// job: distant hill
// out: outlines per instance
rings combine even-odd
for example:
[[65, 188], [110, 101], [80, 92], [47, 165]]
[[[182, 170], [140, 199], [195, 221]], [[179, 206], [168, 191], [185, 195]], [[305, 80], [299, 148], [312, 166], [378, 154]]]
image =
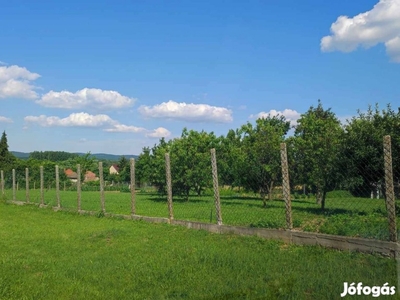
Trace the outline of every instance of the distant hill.
[[15, 151], [10, 151], [13, 155], [20, 159], [28, 159], [30, 154], [31, 153], [27, 153]]
[[[137, 159], [138, 157], [138, 155], [117, 155], [101, 153], [94, 153], [93, 156], [100, 160], [104, 160], [117, 161], [123, 156], [124, 156], [128, 159], [132, 158]], [[21, 152], [15, 151], [10, 151], [13, 155], [20, 159], [28, 159], [30, 154], [30, 153]], [[84, 155], [87, 153], [76, 153], [79, 155]]]

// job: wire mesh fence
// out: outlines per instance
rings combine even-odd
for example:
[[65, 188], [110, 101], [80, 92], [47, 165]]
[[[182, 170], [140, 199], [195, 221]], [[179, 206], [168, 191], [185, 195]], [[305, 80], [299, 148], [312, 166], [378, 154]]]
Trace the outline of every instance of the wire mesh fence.
[[[33, 169], [1, 171], [1, 192], [3, 199], [20, 201], [81, 211], [167, 218], [217, 224], [305, 231], [382, 240], [398, 241], [397, 223], [400, 210], [398, 204], [400, 193], [400, 144], [398, 139], [393, 140], [386, 135], [379, 146], [372, 146], [362, 153], [344, 147], [329, 157], [325, 152], [317, 153], [311, 158], [306, 159], [296, 152], [291, 143], [280, 143], [270, 161], [263, 158], [264, 153], [256, 159], [250, 155], [238, 156], [236, 162], [228, 161], [226, 152], [217, 147], [204, 147], [195, 151], [188, 147], [182, 153], [174, 148], [158, 149], [155, 154], [159, 158], [149, 166], [152, 175], [150, 184], [135, 182], [140, 170], [136, 169], [135, 160], [130, 160], [130, 182], [118, 183], [104, 181], [104, 170], [100, 161], [98, 179], [89, 181], [82, 176], [61, 181], [58, 166], [53, 170]], [[233, 179], [229, 176], [232, 168], [239, 175]], [[78, 164], [75, 173], [83, 174]]]

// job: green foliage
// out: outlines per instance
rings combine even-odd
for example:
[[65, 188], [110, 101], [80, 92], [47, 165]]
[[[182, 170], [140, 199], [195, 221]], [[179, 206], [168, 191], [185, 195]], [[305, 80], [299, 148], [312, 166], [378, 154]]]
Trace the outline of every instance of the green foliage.
[[318, 107], [311, 106], [307, 112], [301, 116], [295, 129], [295, 134], [290, 150], [294, 151], [291, 157], [296, 165], [296, 170], [298, 174], [298, 183], [310, 185], [317, 195], [317, 203], [321, 204], [321, 209], [325, 208], [326, 193], [336, 188], [343, 176], [342, 162], [339, 154], [341, 150], [341, 140], [343, 137], [343, 130], [339, 121], [335, 115], [330, 109], [326, 110], [323, 108], [322, 103], [318, 101]]
[[65, 161], [69, 159], [74, 159], [78, 157], [79, 157], [79, 155], [75, 153], [71, 153], [62, 151], [35, 151], [30, 153], [29, 158], [31, 159], [42, 160], [46, 160], [54, 162], [58, 162]]
[[239, 164], [241, 172], [241, 183], [246, 188], [260, 194], [264, 201], [264, 206], [266, 206], [265, 197], [268, 193], [269, 200], [272, 200], [272, 192], [275, 184], [279, 183], [281, 179], [280, 143], [284, 142], [284, 138], [290, 128], [290, 122], [286, 120], [284, 116], [267, 116], [269, 117], [257, 119], [255, 128], [250, 122], [243, 126], [239, 131], [242, 136], [242, 152], [244, 155]]
[[16, 158], [15, 157], [9, 150], [8, 142], [6, 134], [4, 130], [0, 139], [0, 170], [2, 170], [6, 173], [9, 173], [13, 167], [14, 163], [16, 162]]
[[383, 137], [390, 134], [392, 142], [392, 162], [395, 182], [400, 182], [400, 107], [397, 113], [388, 105], [385, 110], [380, 111], [377, 104], [373, 110], [370, 105], [366, 113], [359, 112], [358, 117], [353, 117], [345, 127], [346, 135], [345, 134], [343, 159], [347, 170], [345, 185], [354, 195], [361, 196], [369, 196], [370, 192], [379, 188], [384, 192], [384, 178]]

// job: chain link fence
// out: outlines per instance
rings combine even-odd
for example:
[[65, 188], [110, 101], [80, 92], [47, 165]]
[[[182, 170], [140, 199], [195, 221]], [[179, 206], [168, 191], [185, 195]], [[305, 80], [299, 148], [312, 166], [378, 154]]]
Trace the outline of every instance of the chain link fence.
[[[293, 154], [290, 143], [281, 143], [276, 151], [275, 162], [276, 177], [273, 173], [271, 164], [257, 165], [248, 157], [243, 160], [243, 166], [251, 165], [252, 169], [242, 169], [240, 180], [231, 185], [223, 184], [227, 181], [225, 177], [232, 164], [227, 164], [216, 148], [205, 148], [199, 153], [177, 153], [172, 150], [160, 154], [162, 158], [159, 165], [152, 165], [153, 171], [160, 175], [160, 180], [153, 184], [135, 184], [135, 159], [130, 160], [130, 182], [122, 184], [104, 182], [103, 163], [99, 163], [99, 179], [93, 182], [87, 182], [79, 176], [76, 180], [60, 181], [58, 167], [49, 175], [41, 166], [39, 170], [13, 170], [9, 172], [1, 171], [1, 194], [3, 199], [20, 201], [74, 210], [164, 218], [225, 225], [305, 231], [391, 241], [397, 241], [398, 236], [397, 227], [399, 208], [398, 203], [400, 195], [400, 144], [398, 140], [392, 141], [390, 136], [385, 136], [380, 147], [370, 147], [369, 152], [381, 154], [360, 157], [357, 152], [348, 152], [346, 148], [337, 154], [339, 158], [324, 157], [324, 153], [317, 154], [320, 160], [305, 165], [303, 158]], [[251, 173], [258, 168], [261, 179], [257, 181]], [[29, 175], [39, 173], [40, 180], [31, 180]], [[76, 167], [76, 174], [81, 174], [80, 165]], [[375, 162], [371, 157], [381, 157]]]

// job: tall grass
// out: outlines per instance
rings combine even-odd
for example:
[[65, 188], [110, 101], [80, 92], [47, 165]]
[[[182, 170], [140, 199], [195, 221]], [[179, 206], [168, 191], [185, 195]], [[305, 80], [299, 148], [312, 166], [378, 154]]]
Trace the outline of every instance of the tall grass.
[[396, 265], [395, 260], [379, 256], [330, 250], [317, 247], [288, 245], [275, 241], [269, 241], [254, 237], [244, 237], [232, 235], [220, 235], [163, 224], [151, 224], [140, 221], [129, 221], [116, 218], [99, 218], [46, 209], [40, 209], [35, 206], [17, 206], [0, 203], [0, 299], [338, 299], [343, 287], [343, 282], [361, 282], [365, 285], [382, 285], [387, 282], [393, 286], [396, 282]]

